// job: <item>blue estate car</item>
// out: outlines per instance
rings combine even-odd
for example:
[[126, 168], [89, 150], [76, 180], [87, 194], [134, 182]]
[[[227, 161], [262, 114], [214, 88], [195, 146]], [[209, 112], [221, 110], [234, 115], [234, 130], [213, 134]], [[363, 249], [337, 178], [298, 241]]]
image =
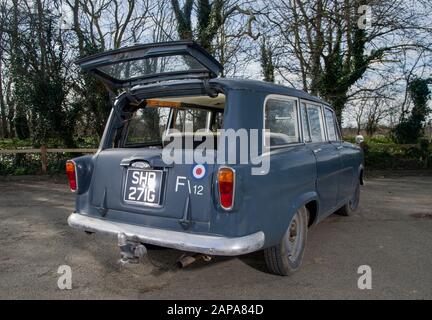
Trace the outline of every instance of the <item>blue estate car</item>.
[[90, 233], [97, 232], [117, 235], [123, 261], [135, 261], [147, 251], [145, 245], [168, 247], [207, 257], [215, 255], [234, 256], [262, 250], [270, 273], [289, 275], [300, 267], [304, 252], [308, 228], [335, 212], [347, 216], [358, 207], [360, 189], [363, 179], [363, 153], [359, 146], [343, 141], [333, 109], [325, 101], [299, 90], [265, 82], [217, 77], [223, 67], [195, 42], [179, 41], [132, 46], [86, 57], [76, 61], [81, 68], [103, 81], [110, 91], [120, 93], [116, 98], [98, 150], [95, 154], [79, 157], [67, 162], [66, 169], [71, 190], [76, 193], [76, 209], [67, 220], [70, 226]]

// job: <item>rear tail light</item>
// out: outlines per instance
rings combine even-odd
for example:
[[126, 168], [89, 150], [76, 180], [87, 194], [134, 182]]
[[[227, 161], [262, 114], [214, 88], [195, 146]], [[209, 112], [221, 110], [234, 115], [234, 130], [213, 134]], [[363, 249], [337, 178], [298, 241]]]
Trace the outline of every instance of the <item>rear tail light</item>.
[[219, 169], [218, 176], [218, 185], [220, 201], [221, 207], [226, 210], [232, 209], [234, 201], [235, 183], [235, 171], [230, 168], [224, 167]]
[[69, 184], [71, 191], [75, 192], [77, 189], [77, 185], [76, 170], [75, 163], [72, 161], [67, 161], [66, 164], [66, 172], [69, 182]]

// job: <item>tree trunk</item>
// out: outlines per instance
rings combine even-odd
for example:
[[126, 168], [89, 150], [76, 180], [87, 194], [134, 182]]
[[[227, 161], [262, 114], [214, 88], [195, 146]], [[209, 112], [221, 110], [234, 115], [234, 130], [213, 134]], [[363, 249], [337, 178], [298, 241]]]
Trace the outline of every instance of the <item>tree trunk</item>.
[[275, 70], [273, 62], [273, 54], [272, 50], [266, 42], [265, 38], [264, 38], [261, 45], [261, 64], [263, 75], [264, 76], [263, 80], [267, 82], [273, 82], [275, 81], [275, 77], [274, 70]]
[[10, 78], [8, 84], [7, 82], [5, 98], [6, 104], [8, 107], [7, 120], [9, 128], [9, 138], [15, 138], [14, 124], [13, 121], [15, 113], [15, 108], [11, 98], [11, 80]]
[[[15, 82], [14, 76], [16, 76], [17, 71], [19, 62], [16, 60], [16, 57], [20, 56], [19, 47], [19, 39], [18, 16], [18, 0], [13, 0], [13, 9], [12, 30], [11, 34], [12, 42], [12, 59], [16, 61], [12, 61], [12, 66], [13, 72], [11, 76], [12, 79], [11, 82]], [[19, 139], [26, 139], [30, 137], [30, 133], [28, 124], [24, 109], [22, 105], [13, 104], [16, 106], [16, 113], [13, 119], [15, 131]]]
[[[6, 109], [5, 111], [6, 106], [3, 93], [3, 82], [1, 70], [2, 70], [2, 50], [0, 47], [0, 112], [2, 131], [2, 137], [4, 138], [8, 138], [9, 136], [8, 126], [7, 122], [6, 113]], [[0, 34], [0, 40], [1, 38], [1, 32]]]

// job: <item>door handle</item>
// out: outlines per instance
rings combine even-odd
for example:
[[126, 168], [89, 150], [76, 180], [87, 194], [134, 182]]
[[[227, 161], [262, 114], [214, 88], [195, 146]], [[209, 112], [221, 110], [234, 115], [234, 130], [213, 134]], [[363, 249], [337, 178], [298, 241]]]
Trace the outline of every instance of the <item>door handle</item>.
[[343, 149], [343, 146], [339, 146], [338, 145], [337, 150], [339, 150]]
[[313, 152], [316, 153], [320, 152], [322, 149], [320, 148], [316, 148], [318, 149], [314, 149]]

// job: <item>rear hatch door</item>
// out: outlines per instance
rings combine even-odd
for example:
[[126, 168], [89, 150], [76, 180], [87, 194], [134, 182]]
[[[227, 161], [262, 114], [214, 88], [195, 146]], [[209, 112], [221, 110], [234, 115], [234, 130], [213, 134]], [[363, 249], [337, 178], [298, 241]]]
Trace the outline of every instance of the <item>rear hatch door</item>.
[[217, 77], [221, 71], [222, 67], [219, 62], [200, 46], [192, 41], [177, 41], [161, 43], [142, 44], [109, 51], [89, 56], [76, 61], [82, 70], [90, 73], [104, 82], [111, 88], [128, 88], [138, 85], [162, 81], [184, 79], [208, 79]]

